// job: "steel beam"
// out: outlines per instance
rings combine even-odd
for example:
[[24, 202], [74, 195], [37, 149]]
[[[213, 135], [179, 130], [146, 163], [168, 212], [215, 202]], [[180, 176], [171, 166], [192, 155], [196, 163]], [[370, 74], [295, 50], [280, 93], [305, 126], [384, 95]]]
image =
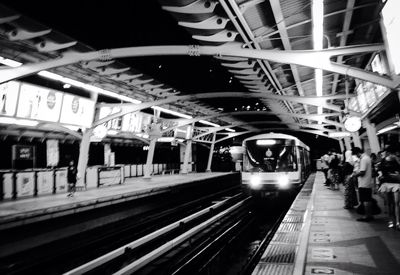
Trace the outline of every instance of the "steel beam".
[[[339, 112], [341, 111], [339, 106], [326, 103], [326, 100], [343, 98], [346, 95], [333, 95], [316, 97], [318, 96], [292, 96], [280, 95], [265, 93], [230, 92], [216, 92], [214, 93], [202, 93], [190, 95], [172, 96], [168, 98], [158, 100], [139, 104], [130, 103], [118, 104], [101, 104], [98, 106], [116, 107], [120, 108], [121, 111], [101, 119], [95, 122], [94, 126], [102, 124], [108, 121], [126, 114], [138, 111], [155, 106], [181, 101], [182, 102], [195, 100], [209, 98], [233, 97], [246, 98], [258, 98], [289, 101], [301, 103], [310, 105], [319, 106]], [[353, 112], [354, 115], [360, 115], [357, 113]]]
[[318, 51], [309, 50], [293, 51], [244, 49], [242, 43], [231, 43], [227, 45], [215, 46], [154, 46], [134, 47], [120, 48], [83, 53], [71, 52], [66, 53], [59, 58], [33, 64], [29, 63], [18, 67], [12, 68], [0, 69], [0, 83], [1, 83], [27, 76], [41, 71], [85, 61], [97, 60], [106, 61], [120, 58], [144, 56], [168, 56], [172, 55], [207, 56], [233, 56], [269, 60], [274, 62], [299, 65], [317, 69], [321, 69], [349, 76], [381, 85], [394, 89], [397, 89], [398, 81], [395, 83], [391, 78], [385, 77], [375, 73], [365, 71], [361, 69], [345, 65], [335, 63], [330, 61], [330, 57], [341, 55], [348, 55], [362, 53], [381, 51], [385, 49], [383, 45], [369, 45], [353, 46], [331, 49], [326, 49]]

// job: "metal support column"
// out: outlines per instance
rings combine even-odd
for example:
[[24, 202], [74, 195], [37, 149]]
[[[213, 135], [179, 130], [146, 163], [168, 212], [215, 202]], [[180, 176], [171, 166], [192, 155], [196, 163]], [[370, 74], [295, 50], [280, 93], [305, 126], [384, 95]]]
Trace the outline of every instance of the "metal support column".
[[85, 178], [88, 161], [89, 157], [90, 139], [91, 136], [93, 132], [93, 129], [87, 129], [83, 134], [82, 139], [80, 144], [79, 157], [77, 167], [77, 186], [82, 186], [86, 187], [86, 180]]
[[352, 146], [351, 147], [351, 142], [350, 137], [344, 137], [344, 141], [346, 149], [347, 150], [351, 150]]
[[353, 142], [356, 148], [357, 147], [362, 148], [362, 146], [360, 138], [358, 132], [355, 132], [351, 134], [352, 136]]
[[213, 136], [213, 138], [210, 148], [209, 156], [207, 165], [206, 172], [211, 172], [212, 159], [213, 155], [214, 148], [216, 139], [216, 133], [214, 133]]
[[188, 168], [189, 162], [191, 155], [192, 143], [193, 131], [194, 127], [194, 123], [189, 127], [187, 129], [187, 134], [186, 139], [187, 137], [185, 152], [183, 165], [181, 174], [187, 174], [189, 169]]
[[371, 123], [368, 119], [365, 119], [364, 122], [364, 127], [366, 128], [368, 139], [369, 144], [371, 149], [371, 153], [378, 153], [380, 150], [379, 142], [376, 131], [375, 125]]
[[341, 152], [344, 152], [344, 147], [343, 140], [338, 140]]
[[145, 164], [144, 171], [144, 178], [146, 179], [150, 179], [151, 177], [151, 169], [153, 165], [153, 160], [156, 143], [158, 138], [157, 136], [153, 136], [150, 141], [149, 148], [147, 155], [146, 166]]

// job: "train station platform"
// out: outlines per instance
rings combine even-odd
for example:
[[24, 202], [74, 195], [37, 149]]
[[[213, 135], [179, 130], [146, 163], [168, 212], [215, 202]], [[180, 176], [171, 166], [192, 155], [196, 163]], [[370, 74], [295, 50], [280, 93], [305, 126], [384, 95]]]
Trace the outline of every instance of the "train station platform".
[[[292, 205], [263, 255], [253, 274], [338, 274], [342, 275], [353, 274], [380, 274], [389, 275], [400, 274], [400, 232], [387, 227], [388, 217], [384, 211], [371, 222], [360, 222], [355, 220], [361, 216], [354, 210], [347, 210], [343, 208], [344, 204], [342, 186], [340, 191], [333, 191], [323, 185], [324, 177], [321, 172], [317, 172], [313, 181], [305, 185]], [[374, 195], [383, 211], [383, 203], [378, 194]]]
[[79, 191], [72, 197], [67, 197], [66, 193], [6, 201], [0, 203], [0, 230], [12, 227], [67, 215], [110, 205], [167, 192], [174, 188], [181, 187], [186, 185], [214, 179], [232, 174], [229, 172], [218, 172], [214, 173], [197, 173], [170, 175], [164, 175], [154, 176], [150, 179], [138, 178], [127, 178], [123, 184]]

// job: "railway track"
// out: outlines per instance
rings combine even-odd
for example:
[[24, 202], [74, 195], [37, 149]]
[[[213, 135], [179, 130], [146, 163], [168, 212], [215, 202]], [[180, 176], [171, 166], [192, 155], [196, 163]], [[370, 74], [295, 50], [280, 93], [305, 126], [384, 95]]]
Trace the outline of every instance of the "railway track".
[[191, 214], [215, 204], [221, 197], [231, 196], [238, 193], [238, 189], [234, 187], [184, 203], [162, 210], [158, 208], [133, 216], [123, 220], [68, 237], [46, 244], [31, 248], [15, 254], [0, 258], [0, 270], [2, 274], [25, 274], [29, 273], [46, 274], [60, 274], [67, 271], [92, 259], [108, 253], [109, 251], [140, 238], [153, 232], [164, 226]]

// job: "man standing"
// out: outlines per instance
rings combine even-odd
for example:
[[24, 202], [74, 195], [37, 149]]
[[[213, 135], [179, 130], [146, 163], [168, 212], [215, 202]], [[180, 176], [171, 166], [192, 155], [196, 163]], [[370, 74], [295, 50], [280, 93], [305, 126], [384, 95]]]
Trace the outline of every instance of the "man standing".
[[365, 211], [365, 217], [357, 219], [357, 221], [368, 222], [374, 219], [372, 212], [372, 191], [373, 187], [372, 176], [372, 163], [370, 157], [364, 153], [362, 149], [358, 147], [354, 147], [352, 150], [352, 154], [357, 156], [360, 160], [360, 162], [358, 170], [355, 170], [353, 176], [357, 177], [358, 181], [359, 199], [361, 204], [363, 204]]
[[330, 185], [328, 177], [328, 173], [329, 165], [331, 157], [330, 156], [330, 152], [329, 152], [325, 154], [321, 157], [321, 169], [324, 174], [325, 178], [325, 182], [324, 184], [325, 186], [329, 186]]

